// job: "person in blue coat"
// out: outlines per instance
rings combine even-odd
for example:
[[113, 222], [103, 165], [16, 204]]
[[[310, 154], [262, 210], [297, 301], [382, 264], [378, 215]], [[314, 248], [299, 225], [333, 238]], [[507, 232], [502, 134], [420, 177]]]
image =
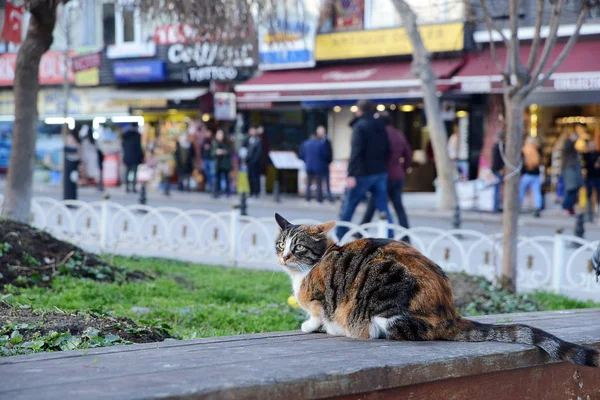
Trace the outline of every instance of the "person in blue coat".
[[310, 139], [302, 143], [299, 156], [305, 163], [306, 167], [307, 177], [306, 200], [310, 203], [312, 195], [312, 184], [316, 182], [317, 188], [317, 201], [322, 204], [323, 200], [323, 178], [327, 173], [331, 156], [329, 153], [329, 148], [324, 141], [313, 135]]

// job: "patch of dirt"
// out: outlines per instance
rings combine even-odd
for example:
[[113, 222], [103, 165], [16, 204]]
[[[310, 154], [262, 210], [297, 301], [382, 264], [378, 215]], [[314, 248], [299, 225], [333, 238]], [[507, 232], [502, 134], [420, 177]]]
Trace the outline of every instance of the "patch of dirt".
[[45, 232], [41, 231], [19, 222], [4, 219], [0, 221], [0, 289], [5, 285], [10, 284], [23, 287], [35, 285], [42, 286], [48, 286], [53, 278], [58, 275], [68, 275], [108, 282], [138, 280], [149, 279], [148, 275], [140, 271], [130, 271], [109, 265], [97, 256], [69, 243], [57, 239]]
[[482, 278], [475, 277], [467, 274], [448, 274], [451, 283], [456, 309], [462, 309], [475, 300], [479, 298], [484, 298], [489, 296], [489, 292], [482, 283]]
[[130, 319], [121, 317], [114, 317], [92, 312], [82, 313], [84, 312], [72, 313], [53, 311], [35, 311], [30, 308], [15, 307], [4, 302], [0, 302], [0, 327], [11, 324], [21, 324], [36, 325], [35, 329], [28, 329], [20, 332], [23, 336], [23, 341], [29, 341], [40, 335], [46, 335], [53, 331], [60, 333], [69, 333], [74, 336], [79, 336], [88, 328], [96, 328], [104, 334], [116, 335], [125, 340], [137, 343], [143, 343], [158, 342], [171, 337], [165, 329], [149, 327], [140, 327]]

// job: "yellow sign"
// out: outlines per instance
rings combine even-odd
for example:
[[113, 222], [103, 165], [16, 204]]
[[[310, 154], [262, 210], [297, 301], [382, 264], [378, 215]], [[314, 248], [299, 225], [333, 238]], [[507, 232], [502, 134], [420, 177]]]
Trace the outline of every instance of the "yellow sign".
[[99, 77], [99, 68], [93, 68], [88, 70], [80, 72], [75, 73], [75, 84], [80, 87], [85, 86], [98, 86], [100, 82]]
[[[411, 54], [413, 50], [408, 36], [404, 28], [396, 28], [381, 30], [367, 30], [352, 32], [344, 32], [316, 35], [315, 59], [319, 61], [389, 56]], [[462, 22], [424, 26], [418, 27], [425, 46], [430, 52], [440, 52], [461, 51], [464, 46], [464, 26]]]

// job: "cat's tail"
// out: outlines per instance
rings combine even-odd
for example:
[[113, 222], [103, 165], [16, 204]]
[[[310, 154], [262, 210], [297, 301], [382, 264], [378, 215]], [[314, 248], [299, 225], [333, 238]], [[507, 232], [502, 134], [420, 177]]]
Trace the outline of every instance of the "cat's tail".
[[454, 341], [477, 342], [492, 341], [508, 343], [516, 343], [536, 346], [548, 353], [552, 358], [570, 362], [575, 364], [593, 367], [600, 367], [600, 352], [594, 349], [585, 347], [572, 343], [564, 341], [557, 337], [543, 330], [526, 325], [519, 324], [509, 325], [503, 325], [485, 324], [465, 319], [460, 319], [457, 323], [457, 329], [445, 339]]

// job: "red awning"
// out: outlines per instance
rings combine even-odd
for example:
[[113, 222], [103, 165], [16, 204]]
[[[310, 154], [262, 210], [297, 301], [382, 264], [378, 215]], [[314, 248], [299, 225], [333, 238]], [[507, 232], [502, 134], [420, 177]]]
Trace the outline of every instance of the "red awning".
[[[588, 90], [600, 90], [600, 41], [582, 41], [577, 42], [552, 76], [544, 85], [543, 90], [571, 91]], [[460, 90], [466, 92], [476, 92], [483, 93], [502, 90], [502, 77], [492, 58], [490, 49], [488, 48], [480, 53], [474, 54], [452, 80], [460, 85]], [[565, 43], [557, 43], [551, 53], [544, 72], [548, 70], [563, 50]], [[520, 61], [526, 65], [531, 49], [530, 44], [520, 44]], [[497, 47], [497, 55], [503, 66], [506, 59], [506, 47]], [[543, 43], [538, 53], [540, 57], [543, 47]]]
[[[376, 98], [421, 97], [420, 81], [411, 72], [411, 65], [409, 61], [402, 62], [320, 67], [312, 69], [264, 72], [259, 76], [235, 87], [238, 102], [274, 102], [336, 100], [350, 100]], [[433, 60], [432, 65], [434, 73], [438, 79], [438, 89], [442, 90], [452, 83], [449, 79], [463, 63], [463, 59], [453, 60]]]

